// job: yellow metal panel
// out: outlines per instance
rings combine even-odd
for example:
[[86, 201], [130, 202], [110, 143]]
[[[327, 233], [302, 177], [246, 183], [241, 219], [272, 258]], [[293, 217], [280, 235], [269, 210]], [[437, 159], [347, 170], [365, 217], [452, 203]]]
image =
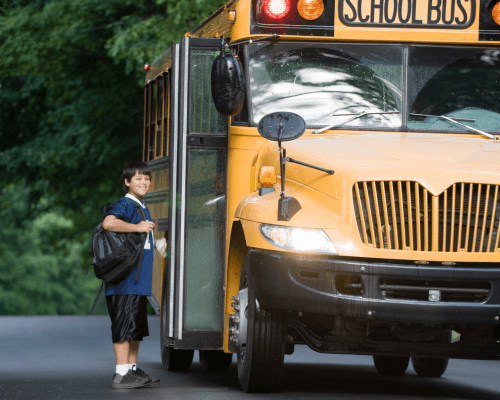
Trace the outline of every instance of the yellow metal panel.
[[392, 212], [392, 216], [394, 233], [395, 245], [395, 249], [399, 249], [399, 248], [398, 227], [396, 215], [396, 210], [394, 193], [393, 182], [391, 181], [389, 182], [390, 192], [391, 206]]
[[496, 205], [498, 197], [499, 186], [497, 185], [495, 188], [495, 192], [493, 206], [491, 219], [490, 230], [489, 238], [487, 248], [490, 252], [490, 248], [494, 230], [494, 226], [496, 209]]
[[417, 251], [421, 251], [421, 232], [420, 211], [420, 204], [419, 187], [418, 183], [415, 183], [415, 196], [416, 206], [415, 204], [416, 212], [416, 224], [417, 244]]
[[439, 197], [437, 196], [433, 196], [432, 199], [432, 251], [439, 251]]
[[428, 192], [425, 188], [423, 192], [424, 198], [424, 242], [425, 240], [424, 247], [425, 251], [429, 251], [429, 247], [428, 245], [429, 241], [428, 234], [429, 230], [428, 211], [429, 213], [428, 204]]
[[376, 246], [375, 236], [374, 227], [371, 209], [369, 196], [366, 182], [363, 182], [363, 186], [365, 199], [366, 203], [368, 218], [370, 229], [370, 234], [372, 243], [372, 247], [375, 248]]
[[465, 241], [464, 247], [464, 251], [468, 251], [469, 242], [470, 224], [471, 219], [472, 203], [473, 188], [473, 184], [470, 184], [469, 187], [468, 212], [467, 210], [467, 225]]
[[482, 186], [480, 183], [478, 187], [477, 201], [474, 230], [472, 244], [473, 242], [472, 248], [472, 252], [475, 252], [476, 243], [477, 233], [479, 218], [479, 213], [481, 198], [481, 190]]
[[455, 209], [456, 203], [455, 205], [456, 193], [456, 186], [457, 185], [453, 184], [452, 191], [452, 211], [451, 216], [452, 214], [451, 225], [450, 241], [450, 245], [449, 252], [453, 251], [454, 236], [455, 216]]
[[390, 233], [390, 225], [388, 215], [387, 203], [386, 198], [385, 186], [384, 182], [381, 182], [381, 193], [383, 201], [384, 218], [385, 224], [385, 231], [388, 249], [392, 249], [392, 245]]
[[463, 182], [461, 185], [460, 203], [459, 222], [458, 240], [457, 251], [461, 251], [462, 236], [462, 232], [463, 212], [464, 203], [465, 189], [465, 185]]
[[358, 183], [354, 183], [355, 190], [358, 206], [360, 217], [362, 228], [363, 237], [365, 245], [368, 245], [368, 239], [366, 233], [366, 225], [365, 225], [363, 209], [360, 196]]
[[479, 252], [483, 252], [483, 248], [484, 240], [486, 229], [486, 223], [488, 212], [489, 200], [491, 185], [485, 185], [487, 186], [485, 200], [485, 206], [483, 214], [483, 218], [481, 236], [479, 250]]
[[[376, 182], [372, 182], [372, 186], [374, 202], [376, 218], [378, 230], [379, 239], [380, 243], [380, 248], [384, 248], [383, 241], [382, 230], [382, 226], [380, 216], [380, 212], [378, 202], [378, 198], [376, 186]], [[376, 244], [374, 241], [374, 245]]]
[[405, 226], [404, 207], [403, 195], [402, 186], [402, 182], [398, 180], [398, 196], [399, 200], [400, 216], [400, 226], [402, 238], [402, 248], [403, 250], [407, 250], [406, 234]]
[[411, 190], [411, 185], [409, 181], [406, 182], [407, 196], [407, 204], [409, 228], [409, 238], [410, 250], [414, 250], [413, 241], [413, 218], [412, 211]]
[[442, 251], [446, 251], [446, 247], [447, 229], [447, 197], [448, 191], [447, 189], [444, 193], [444, 198], [443, 203], [444, 201], [443, 208], [444, 208], [443, 213], [443, 234]]

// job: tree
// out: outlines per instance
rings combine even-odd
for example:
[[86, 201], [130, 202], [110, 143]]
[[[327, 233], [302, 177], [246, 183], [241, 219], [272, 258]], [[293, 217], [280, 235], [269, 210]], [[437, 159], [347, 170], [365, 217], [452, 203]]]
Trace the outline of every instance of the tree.
[[[122, 194], [119, 180], [122, 166], [127, 161], [141, 158], [143, 98], [143, 64], [153, 60], [224, 2], [217, 0], [158, 0], [154, 1], [124, 0], [11, 0], [0, 2], [0, 122], [0, 195], [2, 222], [0, 257], [0, 314], [33, 313], [42, 314], [81, 313], [87, 310], [76, 298], [90, 299], [93, 295], [92, 288], [87, 288], [83, 297], [73, 288], [86, 284], [81, 268], [90, 264], [88, 253], [92, 229], [99, 220], [101, 205], [119, 198]], [[76, 305], [69, 308], [62, 302]]]

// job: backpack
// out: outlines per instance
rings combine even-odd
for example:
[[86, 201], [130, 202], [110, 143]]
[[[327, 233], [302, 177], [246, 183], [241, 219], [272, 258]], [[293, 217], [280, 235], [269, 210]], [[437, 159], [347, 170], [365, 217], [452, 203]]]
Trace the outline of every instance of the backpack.
[[[127, 278], [132, 270], [137, 266], [137, 271], [135, 277], [136, 282], [139, 278], [144, 251], [144, 246], [146, 239], [146, 233], [120, 233], [107, 231], [103, 227], [103, 223], [109, 205], [113, 205], [117, 203], [108, 203], [103, 208], [103, 218], [93, 231], [90, 254], [92, 257], [92, 264], [96, 277], [103, 281], [90, 312], [93, 312], [103, 288], [104, 283], [117, 284]], [[142, 221], [146, 220], [142, 207], [134, 202], [134, 205]]]

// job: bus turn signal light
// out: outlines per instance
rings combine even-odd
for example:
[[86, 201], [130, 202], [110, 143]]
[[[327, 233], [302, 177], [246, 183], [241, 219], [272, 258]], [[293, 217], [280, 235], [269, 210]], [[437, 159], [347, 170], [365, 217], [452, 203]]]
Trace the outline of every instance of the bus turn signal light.
[[297, 7], [298, 12], [301, 17], [306, 20], [315, 20], [319, 18], [322, 14], [324, 10], [324, 4], [322, 0], [299, 0]]
[[500, 25], [500, 2], [496, 3], [498, 4], [495, 4], [492, 10], [492, 17], [494, 22], [498, 25]]
[[263, 166], [260, 171], [259, 177], [259, 181], [262, 185], [262, 187], [267, 188], [271, 188], [276, 182], [276, 173], [274, 167], [268, 166]]
[[287, 15], [290, 10], [291, 6], [291, 0], [264, 0], [263, 9], [268, 16], [273, 19], [280, 19]]

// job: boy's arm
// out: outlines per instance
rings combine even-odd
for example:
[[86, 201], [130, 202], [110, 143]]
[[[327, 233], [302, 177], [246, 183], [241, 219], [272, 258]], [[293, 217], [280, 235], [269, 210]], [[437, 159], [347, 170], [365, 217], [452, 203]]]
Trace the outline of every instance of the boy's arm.
[[103, 222], [103, 228], [108, 231], [120, 233], [138, 232], [139, 233], [150, 233], [153, 229], [155, 225], [152, 221], [141, 221], [140, 223], [136, 224], [129, 223], [117, 218], [113, 215], [109, 214], [111, 215], [106, 216]]

